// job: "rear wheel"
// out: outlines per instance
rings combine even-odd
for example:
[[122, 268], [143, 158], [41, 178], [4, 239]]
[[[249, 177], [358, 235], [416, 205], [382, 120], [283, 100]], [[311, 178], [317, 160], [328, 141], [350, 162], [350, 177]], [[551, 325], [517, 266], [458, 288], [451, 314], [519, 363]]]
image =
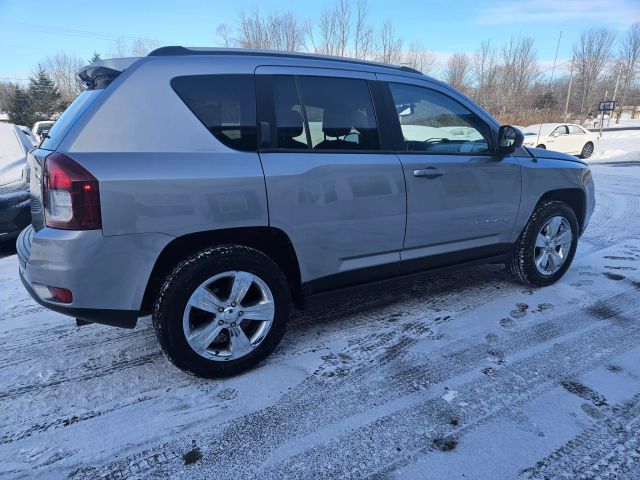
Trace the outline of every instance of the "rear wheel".
[[590, 158], [594, 151], [594, 146], [592, 142], [587, 142], [584, 146], [580, 155], [580, 158], [585, 159]]
[[259, 251], [243, 246], [221, 246], [207, 249], [182, 262], [165, 281], [154, 307], [153, 322], [159, 342], [165, 354], [179, 368], [199, 376], [210, 378], [234, 375], [251, 368], [268, 356], [282, 339], [291, 309], [291, 296], [287, 279], [276, 263]]
[[571, 264], [576, 251], [579, 232], [579, 225], [574, 211], [564, 202], [556, 201], [547, 201], [539, 204], [535, 209], [516, 244], [507, 265], [508, 269], [514, 278], [524, 283], [536, 286], [545, 286], [554, 283], [563, 276]]

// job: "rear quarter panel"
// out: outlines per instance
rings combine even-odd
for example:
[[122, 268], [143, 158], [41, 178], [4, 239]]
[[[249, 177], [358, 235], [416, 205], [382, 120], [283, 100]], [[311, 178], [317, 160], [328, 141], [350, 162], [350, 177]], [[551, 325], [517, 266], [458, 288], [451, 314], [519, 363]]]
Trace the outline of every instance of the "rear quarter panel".
[[147, 57], [130, 67], [113, 82], [64, 139], [59, 149], [84, 166], [99, 180], [104, 236], [156, 232], [177, 236], [210, 229], [269, 225], [264, 178], [259, 158], [256, 152], [237, 152], [218, 142], [170, 87], [170, 80], [176, 76], [221, 73], [253, 73], [253, 66], [233, 58], [219, 58], [214, 61], [205, 57], [177, 57], [173, 59]]

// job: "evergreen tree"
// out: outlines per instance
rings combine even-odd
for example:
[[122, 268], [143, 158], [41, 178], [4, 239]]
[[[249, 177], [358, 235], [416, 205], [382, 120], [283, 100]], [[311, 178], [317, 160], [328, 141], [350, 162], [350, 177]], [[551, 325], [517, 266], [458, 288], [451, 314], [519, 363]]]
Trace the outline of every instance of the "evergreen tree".
[[30, 82], [27, 91], [30, 102], [30, 110], [36, 119], [33, 121], [44, 120], [49, 120], [53, 118], [55, 114], [61, 110], [61, 97], [56, 87], [54, 82], [43, 68], [39, 66], [37, 71], [30, 77]]
[[27, 89], [17, 84], [11, 84], [12, 89], [5, 107], [10, 122], [16, 124], [31, 127], [36, 120], [32, 110], [29, 95]]
[[98, 61], [103, 60], [98, 52], [94, 52], [92, 56], [89, 60], [89, 64], [92, 64]]

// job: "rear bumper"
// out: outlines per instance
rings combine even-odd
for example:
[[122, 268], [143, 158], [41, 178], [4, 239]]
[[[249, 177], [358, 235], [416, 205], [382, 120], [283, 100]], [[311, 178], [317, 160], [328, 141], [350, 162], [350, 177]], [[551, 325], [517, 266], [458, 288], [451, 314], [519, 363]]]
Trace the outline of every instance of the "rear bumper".
[[135, 328], [138, 317], [142, 316], [142, 312], [138, 311], [126, 310], [95, 309], [81, 308], [76, 308], [43, 300], [34, 290], [31, 285], [25, 278], [21, 267], [19, 275], [25, 289], [36, 302], [52, 311], [92, 323], [97, 323], [124, 328]]
[[[29, 225], [18, 237], [16, 247], [19, 260], [20, 277], [30, 295], [40, 304], [54, 311], [90, 322], [129, 328], [133, 328], [138, 317], [143, 315], [140, 309], [144, 292], [156, 258], [172, 237], [161, 234], [127, 235], [110, 237], [104, 237], [100, 230], [84, 231], [69, 231], [45, 228], [37, 232]], [[73, 293], [73, 301], [69, 304], [62, 304], [43, 297], [46, 286], [65, 288]]]

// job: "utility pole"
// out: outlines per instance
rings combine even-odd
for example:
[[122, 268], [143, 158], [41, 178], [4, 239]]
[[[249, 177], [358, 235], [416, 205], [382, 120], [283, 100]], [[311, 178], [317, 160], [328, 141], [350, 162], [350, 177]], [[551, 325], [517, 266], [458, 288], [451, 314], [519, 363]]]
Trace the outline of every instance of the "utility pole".
[[565, 105], [564, 116], [564, 122], [567, 122], [568, 114], [568, 110], [571, 91], [572, 83], [572, 79], [574, 63], [572, 59], [571, 65], [569, 81], [566, 99]]
[[[612, 100], [615, 102], [618, 89], [618, 86], [621, 74], [622, 68], [622, 64], [620, 64], [616, 80], [615, 87]], [[610, 125], [611, 116], [614, 114], [614, 111], [612, 111], [610, 115], [607, 124], [608, 129]]]

